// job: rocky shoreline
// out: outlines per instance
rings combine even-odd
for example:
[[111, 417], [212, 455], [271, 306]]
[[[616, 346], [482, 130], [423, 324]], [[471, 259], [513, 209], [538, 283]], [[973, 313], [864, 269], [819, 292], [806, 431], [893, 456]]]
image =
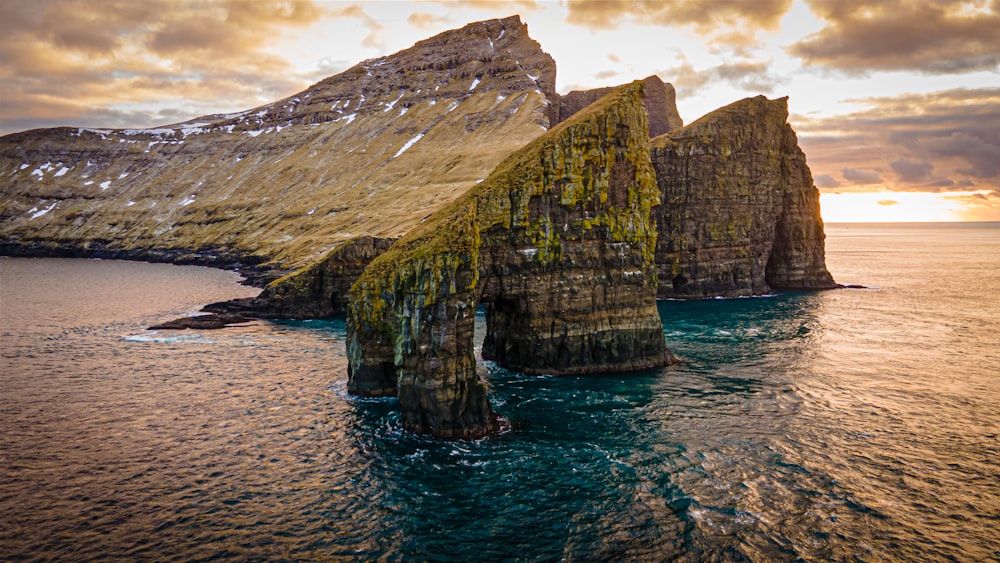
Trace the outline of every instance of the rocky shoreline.
[[272, 269], [262, 265], [262, 260], [258, 258], [215, 252], [202, 252], [183, 249], [154, 249], [125, 250], [103, 245], [89, 245], [85, 248], [69, 246], [31, 244], [7, 241], [0, 243], [0, 256], [40, 258], [74, 258], [139, 261], [143, 262], [201, 266], [238, 272], [243, 278], [242, 285], [262, 288], [288, 272], [277, 272]]

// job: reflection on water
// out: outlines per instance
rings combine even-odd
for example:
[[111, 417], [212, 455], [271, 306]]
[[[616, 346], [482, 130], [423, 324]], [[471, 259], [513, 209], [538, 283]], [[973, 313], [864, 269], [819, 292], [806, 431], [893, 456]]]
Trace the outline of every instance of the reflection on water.
[[[946, 233], [917, 237], [907, 231], [845, 234], [832, 227], [828, 247], [830, 270], [879, 289], [790, 294], [751, 299], [659, 303], [667, 340], [684, 365], [627, 376], [529, 377], [487, 365], [495, 410], [514, 421], [516, 430], [481, 441], [445, 442], [404, 433], [394, 399], [361, 399], [347, 395], [343, 320], [253, 324], [208, 332], [145, 331], [144, 327], [194, 309], [200, 303], [247, 294], [226, 272], [132, 264], [127, 274], [112, 262], [0, 259], [2, 340], [0, 372], [0, 556], [5, 559], [268, 559], [427, 559], [744, 560], [987, 560], [1000, 558], [1000, 508], [999, 371], [995, 335], [1000, 332], [997, 230], [978, 234], [979, 246], [952, 244]], [[962, 272], [965, 286], [932, 293], [916, 271], [937, 280], [950, 271]], [[62, 279], [59, 302], [32, 294]], [[919, 264], [890, 255], [902, 245], [926, 261]], [[99, 287], [122, 283], [109, 297]], [[140, 280], [141, 291], [130, 291], [128, 280]]]

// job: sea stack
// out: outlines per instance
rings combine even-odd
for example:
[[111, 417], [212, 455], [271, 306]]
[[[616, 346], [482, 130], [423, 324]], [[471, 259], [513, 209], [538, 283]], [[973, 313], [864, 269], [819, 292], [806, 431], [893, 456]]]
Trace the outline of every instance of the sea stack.
[[349, 390], [370, 395], [398, 394], [406, 429], [447, 437], [476, 437], [494, 430], [496, 422], [486, 397], [486, 387], [476, 371], [473, 336], [474, 314], [480, 303], [485, 307], [488, 328], [482, 354], [503, 366], [528, 373], [575, 374], [630, 371], [660, 367], [674, 360], [667, 350], [655, 302], [656, 274], [654, 262], [656, 231], [651, 212], [660, 199], [651, 163], [642, 82], [619, 88], [506, 159], [484, 182], [433, 216], [374, 261], [352, 288], [348, 318]]
[[837, 287], [825, 266], [824, 231], [819, 205], [819, 195], [795, 134], [788, 122], [787, 98], [772, 100], [759, 96], [742, 100], [710, 113], [689, 125], [652, 139], [652, 160], [661, 194], [661, 204], [656, 213], [659, 232], [656, 255], [660, 297], [700, 298], [714, 296], [734, 297], [767, 293], [773, 289], [826, 289]]

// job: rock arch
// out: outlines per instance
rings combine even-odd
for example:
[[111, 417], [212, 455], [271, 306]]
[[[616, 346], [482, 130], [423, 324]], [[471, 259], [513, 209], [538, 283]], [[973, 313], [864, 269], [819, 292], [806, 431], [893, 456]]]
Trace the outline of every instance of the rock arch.
[[495, 430], [497, 422], [486, 397], [486, 387], [476, 371], [473, 336], [475, 308], [482, 302], [487, 312], [487, 333], [482, 354], [503, 366], [531, 373], [575, 374], [648, 369], [672, 363], [674, 357], [667, 351], [655, 302], [657, 282], [654, 260], [657, 233], [651, 210], [659, 203], [659, 193], [650, 158], [643, 83], [636, 82], [616, 90], [507, 158], [484, 182], [430, 218], [372, 262], [352, 288], [348, 318], [349, 391], [364, 395], [398, 395], [406, 429], [448, 437], [476, 437]]

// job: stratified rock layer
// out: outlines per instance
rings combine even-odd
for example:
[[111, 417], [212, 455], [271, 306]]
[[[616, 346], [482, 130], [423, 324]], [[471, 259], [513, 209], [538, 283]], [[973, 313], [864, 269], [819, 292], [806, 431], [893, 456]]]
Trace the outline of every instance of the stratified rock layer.
[[825, 266], [824, 232], [819, 205], [819, 195], [793, 130], [787, 122], [787, 97], [772, 101], [762, 96], [741, 100], [709, 114], [686, 127], [653, 139], [651, 156], [661, 194], [661, 205], [657, 211], [659, 234], [656, 255], [660, 297], [741, 296], [767, 293], [772, 289], [821, 289], [837, 287]]
[[448, 437], [475, 437], [493, 430], [496, 423], [487, 400], [485, 383], [477, 376], [473, 337], [475, 310], [484, 303], [488, 327], [482, 354], [501, 365], [529, 373], [571, 374], [637, 370], [663, 366], [674, 359], [666, 349], [655, 301], [656, 281], [654, 258], [656, 231], [651, 214], [659, 198], [649, 154], [648, 128], [641, 81], [617, 90], [509, 157], [481, 184], [412, 231], [371, 264], [351, 290], [348, 326], [349, 390], [367, 395], [397, 394], [407, 429]]
[[70, 253], [222, 264], [262, 262], [278, 274], [306, 267], [357, 236], [398, 237], [486, 177], [504, 157], [543, 133], [550, 125], [550, 98], [555, 97], [555, 63], [529, 35], [517, 17], [475, 23], [431, 38], [393, 55], [365, 61], [294, 96], [254, 109], [226, 115], [212, 115], [161, 128], [128, 130], [65, 128], [28, 131], [0, 137], [0, 249], [10, 253], [45, 254]]

